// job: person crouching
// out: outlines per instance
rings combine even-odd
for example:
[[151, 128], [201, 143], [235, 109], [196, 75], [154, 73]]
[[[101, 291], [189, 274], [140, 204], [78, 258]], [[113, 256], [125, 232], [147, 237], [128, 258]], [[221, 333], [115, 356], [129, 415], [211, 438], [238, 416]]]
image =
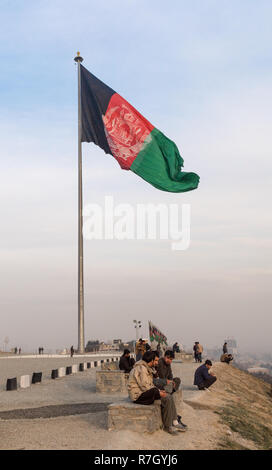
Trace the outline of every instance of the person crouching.
[[136, 404], [147, 405], [153, 404], [155, 400], [161, 399], [161, 408], [163, 425], [165, 431], [173, 435], [176, 435], [178, 430], [184, 432], [184, 430], [177, 420], [177, 414], [173, 396], [169, 394], [164, 390], [160, 390], [153, 384], [153, 370], [156, 360], [156, 355], [154, 351], [146, 351], [141, 360], [135, 363], [134, 367], [130, 373], [128, 383], [128, 391], [130, 399]]
[[220, 361], [224, 363], [227, 363], [229, 366], [229, 364], [233, 359], [233, 358], [232, 354], [224, 353], [226, 354], [222, 354], [220, 358]]
[[194, 385], [197, 385], [199, 390], [207, 390], [217, 379], [214, 373], [210, 371], [210, 370], [212, 366], [212, 363], [209, 359], [204, 362], [206, 363], [202, 365], [196, 369], [194, 379]]

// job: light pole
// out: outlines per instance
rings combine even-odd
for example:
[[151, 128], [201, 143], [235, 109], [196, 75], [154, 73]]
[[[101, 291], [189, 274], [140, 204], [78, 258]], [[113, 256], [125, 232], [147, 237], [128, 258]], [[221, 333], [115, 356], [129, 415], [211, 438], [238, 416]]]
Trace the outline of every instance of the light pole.
[[138, 341], [139, 337], [139, 328], [141, 328], [142, 324], [141, 325], [141, 321], [137, 320], [133, 320], [134, 325], [135, 323], [136, 335], [136, 341]]
[[7, 346], [9, 342], [9, 337], [5, 337], [4, 341], [5, 345], [5, 352], [7, 352], [6, 349], [7, 351]]
[[82, 229], [83, 225], [82, 206], [83, 201], [82, 182], [82, 144], [81, 140], [82, 134], [81, 101], [81, 63], [83, 59], [78, 51], [76, 58], [75, 56], [74, 60], [78, 65], [78, 353], [84, 353], [85, 349], [84, 324], [84, 291], [83, 268], [83, 236]]

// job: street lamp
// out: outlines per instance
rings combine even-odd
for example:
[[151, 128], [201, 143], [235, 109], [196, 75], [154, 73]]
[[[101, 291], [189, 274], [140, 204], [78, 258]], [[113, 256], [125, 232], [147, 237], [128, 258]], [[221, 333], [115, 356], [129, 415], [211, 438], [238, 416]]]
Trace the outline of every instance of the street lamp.
[[139, 328], [141, 328], [142, 324], [141, 325], [141, 321], [135, 320], [133, 320], [133, 322], [135, 325], [134, 324], [136, 331], [136, 341], [138, 341], [139, 337]]
[[4, 341], [5, 345], [5, 352], [7, 352], [6, 349], [7, 351], [7, 346], [9, 342], [9, 337], [5, 337]]

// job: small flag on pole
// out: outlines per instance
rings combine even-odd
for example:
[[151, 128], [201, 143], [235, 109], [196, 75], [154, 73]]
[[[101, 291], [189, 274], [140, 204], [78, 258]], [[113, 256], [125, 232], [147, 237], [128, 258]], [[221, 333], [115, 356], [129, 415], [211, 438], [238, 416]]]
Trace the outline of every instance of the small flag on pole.
[[81, 117], [82, 127], [81, 142], [93, 142], [104, 150], [106, 154], [111, 154], [118, 162], [122, 169], [132, 171], [158, 189], [170, 192], [183, 192], [192, 190], [197, 188], [199, 181], [199, 175], [181, 171], [183, 164], [183, 160], [175, 143], [169, 139], [140, 114], [136, 109], [117, 93], [89, 72], [85, 67], [80, 64], [81, 70]]

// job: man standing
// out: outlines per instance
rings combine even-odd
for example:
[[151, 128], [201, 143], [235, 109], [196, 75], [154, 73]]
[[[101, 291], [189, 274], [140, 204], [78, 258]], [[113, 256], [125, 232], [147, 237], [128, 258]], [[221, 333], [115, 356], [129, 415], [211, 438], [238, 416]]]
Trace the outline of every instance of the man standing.
[[212, 362], [210, 360], [206, 360], [204, 364], [196, 369], [194, 379], [194, 385], [197, 385], [199, 390], [205, 390], [209, 388], [217, 379], [214, 373], [210, 371], [210, 370], [212, 366]]
[[135, 349], [136, 357], [136, 361], [138, 361], [142, 359], [143, 355], [145, 352], [146, 351], [145, 346], [145, 342], [144, 342], [141, 337], [138, 342], [137, 341]]
[[130, 351], [127, 349], [125, 349], [123, 354], [120, 359], [119, 365], [119, 369], [124, 371], [126, 373], [130, 373], [135, 363], [135, 361], [134, 359], [130, 357]]
[[153, 404], [155, 400], [161, 399], [161, 405], [162, 419], [165, 431], [173, 435], [176, 435], [178, 431], [184, 432], [184, 428], [178, 423], [176, 409], [172, 395], [167, 394], [165, 390], [160, 390], [154, 386], [153, 379], [153, 372], [152, 368], [154, 367], [156, 360], [156, 353], [153, 351], [147, 351], [143, 356], [142, 360], [135, 363], [134, 367], [130, 373], [128, 383], [128, 390], [130, 398], [135, 404], [149, 405]]
[[198, 362], [197, 353], [197, 344], [198, 344], [196, 341], [193, 347], [194, 354], [195, 362]]
[[227, 354], [228, 353], [227, 342], [225, 342], [223, 346], [223, 354]]
[[162, 353], [162, 351], [160, 343], [157, 344], [156, 352], [158, 353], [159, 357], [161, 357]]
[[70, 357], [73, 357], [74, 353], [74, 349], [73, 346], [71, 346], [70, 351]]
[[196, 350], [197, 358], [197, 362], [202, 362], [202, 360], [203, 346], [198, 342], [197, 341]]
[[174, 354], [175, 352], [179, 353], [180, 351], [180, 349], [178, 343], [176, 342], [173, 346], [172, 351], [173, 349]]

